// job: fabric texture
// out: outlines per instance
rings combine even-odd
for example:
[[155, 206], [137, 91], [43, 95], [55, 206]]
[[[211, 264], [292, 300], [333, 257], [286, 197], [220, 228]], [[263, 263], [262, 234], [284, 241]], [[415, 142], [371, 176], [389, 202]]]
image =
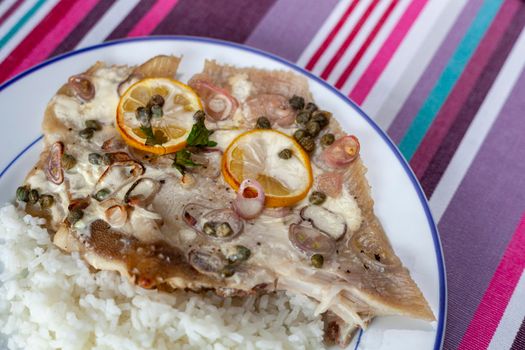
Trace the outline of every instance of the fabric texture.
[[518, 0], [270, 0], [253, 1], [233, 0], [24, 0], [0, 0], [0, 83], [46, 59], [71, 50], [118, 38], [173, 34], [204, 36], [242, 43], [268, 51], [295, 62], [335, 86], [361, 106], [395, 141], [422, 184], [439, 228], [446, 262], [448, 287], [448, 316], [444, 345], [444, 349], [525, 349], [525, 136], [525, 2]]

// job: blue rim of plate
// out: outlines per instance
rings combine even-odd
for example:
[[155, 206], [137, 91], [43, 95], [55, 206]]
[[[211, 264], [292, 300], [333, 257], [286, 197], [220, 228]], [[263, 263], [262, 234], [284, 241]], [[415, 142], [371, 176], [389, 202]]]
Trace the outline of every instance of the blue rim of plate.
[[[0, 92], [12, 84], [24, 77], [51, 64], [82, 53], [121, 44], [143, 41], [180, 41], [201, 42], [230, 47], [257, 54], [281, 63], [319, 83], [335, 94], [353, 108], [360, 116], [366, 120], [375, 131], [379, 134], [395, 155], [413, 184], [425, 213], [432, 235], [437, 261], [439, 276], [439, 309], [438, 324], [434, 346], [434, 350], [442, 349], [445, 328], [446, 306], [446, 296], [447, 292], [446, 285], [444, 259], [438, 232], [425, 195], [416, 177], [398, 148], [386, 133], [356, 104], [346, 96], [325, 81], [306, 70], [289, 61], [271, 53], [245, 45], [222, 40], [201, 37], [172, 35], [174, 36], [153, 36], [122, 39], [110, 41], [68, 52], [45, 61], [19, 74], [0, 85]], [[0, 179], [16, 161], [35, 144], [43, 138], [42, 134], [22, 150], [0, 173]], [[362, 331], [360, 331], [356, 345], [356, 349], [361, 339]]]

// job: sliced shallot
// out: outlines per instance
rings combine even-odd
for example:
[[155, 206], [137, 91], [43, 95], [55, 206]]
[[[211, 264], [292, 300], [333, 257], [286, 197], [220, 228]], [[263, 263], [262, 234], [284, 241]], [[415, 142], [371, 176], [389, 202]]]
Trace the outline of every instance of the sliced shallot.
[[145, 169], [142, 163], [132, 160], [122, 162], [118, 161], [111, 164], [100, 177], [95, 187], [95, 191], [105, 188], [109, 190], [112, 193], [119, 189], [144, 173]]
[[301, 215], [302, 219], [310, 222], [313, 227], [332, 237], [333, 239], [338, 240], [343, 237], [347, 229], [346, 221], [342, 216], [318, 205], [308, 205], [301, 209]]
[[335, 241], [332, 237], [328, 236], [312, 226], [307, 226], [303, 223], [301, 224], [292, 224], [289, 228], [289, 239], [294, 246], [301, 251], [308, 254], [324, 254], [328, 255], [334, 252], [335, 248]]
[[47, 161], [45, 168], [45, 173], [48, 180], [58, 185], [62, 183], [64, 179], [64, 174], [61, 162], [62, 157], [64, 150], [64, 146], [62, 142], [54, 142], [50, 147], [49, 155]]
[[360, 149], [360, 145], [358, 140], [355, 136], [351, 135], [347, 135], [342, 137], [337, 140], [331, 145], [324, 150], [321, 156], [323, 160], [329, 167], [336, 168], [343, 168], [349, 164], [357, 158], [359, 154]]
[[197, 225], [199, 219], [202, 215], [210, 210], [210, 208], [194, 203], [188, 203], [183, 207], [182, 212], [182, 218], [185, 223], [193, 229], [197, 229], [196, 225]]
[[114, 205], [105, 210], [106, 221], [113, 227], [121, 227], [126, 223], [128, 216], [127, 211], [125, 206], [121, 205]]
[[214, 121], [219, 121], [227, 119], [233, 116], [239, 105], [236, 99], [226, 90], [216, 86], [211, 83], [206, 76], [200, 76], [190, 80], [189, 85], [194, 89], [204, 102], [205, 106], [205, 111], [210, 118]]
[[246, 179], [241, 183], [235, 200], [232, 205], [236, 213], [241, 217], [245, 219], [253, 219], [260, 215], [264, 208], [265, 195], [262, 186], [256, 180]]
[[149, 178], [144, 177], [139, 179], [129, 188], [124, 197], [124, 201], [128, 204], [136, 206], [147, 206], [151, 202], [155, 195], [159, 192], [161, 185], [159, 181]]
[[75, 75], [70, 77], [68, 81], [69, 84], [77, 96], [83, 100], [88, 101], [94, 98], [95, 94], [95, 88], [91, 80], [85, 75], [81, 74], [79, 75]]
[[202, 273], [209, 274], [214, 274], [218, 273], [226, 266], [227, 262], [224, 258], [210, 249], [206, 248], [191, 250], [188, 255], [189, 264], [194, 267], [198, 271]]
[[281, 95], [271, 94], [263, 94], [250, 99], [246, 103], [246, 105], [249, 110], [249, 117], [252, 121], [261, 116], [267, 117], [273, 125], [276, 124], [282, 127], [290, 126], [294, 122], [296, 114], [290, 105], [287, 98]]
[[317, 189], [322, 192], [333, 198], [339, 197], [342, 191], [343, 177], [343, 172], [327, 172], [319, 175], [316, 180], [317, 184]]

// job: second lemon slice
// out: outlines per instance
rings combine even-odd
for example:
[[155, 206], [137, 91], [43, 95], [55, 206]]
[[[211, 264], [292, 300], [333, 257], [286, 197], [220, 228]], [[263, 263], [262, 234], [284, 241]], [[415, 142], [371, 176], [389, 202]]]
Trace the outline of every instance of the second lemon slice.
[[[241, 182], [246, 179], [256, 179], [264, 188], [266, 199], [266, 206], [273, 207], [290, 206], [303, 199], [309, 191], [313, 181], [312, 171], [308, 155], [292, 137], [278, 131], [272, 130], [257, 129], [243, 133], [233, 140], [224, 153], [222, 161], [222, 173], [226, 182], [237, 191]], [[278, 154], [285, 149], [291, 150], [291, 157], [286, 160]]]

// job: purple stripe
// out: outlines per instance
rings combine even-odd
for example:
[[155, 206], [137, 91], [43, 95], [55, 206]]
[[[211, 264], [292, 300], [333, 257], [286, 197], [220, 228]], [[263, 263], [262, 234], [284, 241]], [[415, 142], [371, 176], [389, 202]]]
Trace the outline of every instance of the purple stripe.
[[525, 119], [522, 114], [525, 109], [525, 71], [524, 69], [481, 148], [441, 220], [439, 227], [447, 268], [448, 290], [448, 318], [444, 349], [456, 349], [489, 283], [517, 225], [525, 207], [525, 162], [523, 156], [525, 148], [525, 138], [522, 133], [525, 128]]
[[521, 350], [525, 349], [525, 318], [522, 322], [520, 327], [517, 333], [510, 350]]
[[151, 34], [157, 35], [168, 34], [177, 34], [209, 37], [243, 43], [272, 6], [276, 0], [263, 0], [247, 2], [243, 0], [217, 0], [213, 1], [203, 0], [181, 0]]
[[[450, 30], [428, 66], [413, 89], [409, 97], [404, 103], [388, 130], [389, 135], [396, 144], [400, 142], [413, 119], [417, 114], [440, 76], [450, 58], [455, 51], [459, 43], [464, 36], [471, 24], [484, 0], [472, 0], [467, 2], [463, 10]], [[432, 40], [432, 34], [430, 34], [430, 40]]]
[[115, 2], [112, 0], [101, 0], [91, 11], [67, 37], [58, 46], [53, 52], [50, 56], [51, 57], [74, 49], [77, 45], [84, 37], [88, 32], [100, 19], [113, 4]]
[[131, 30], [150, 9], [156, 2], [155, 0], [142, 0], [136, 4], [136, 5], [120, 23], [108, 36], [105, 40], [111, 40], [126, 37]]
[[[525, 5], [520, 4], [520, 7], [511, 20], [511, 22], [489, 60], [481, 75], [474, 84], [474, 88], [459, 111], [455, 120], [431, 161], [421, 179], [421, 184], [428, 198], [430, 198], [447, 167], [455, 152], [486, 96], [520, 34], [525, 24]], [[509, 1], [519, 1], [517, 0], [506, 0]]]
[[291, 61], [295, 62], [323, 24], [337, 3], [337, 0], [279, 0], [268, 12], [247, 40], [246, 44], [274, 53]]
[[0, 25], [2, 25], [12, 14], [12, 13], [16, 11], [24, 1], [25, 0], [18, 0], [10, 6], [4, 13], [0, 18]]

